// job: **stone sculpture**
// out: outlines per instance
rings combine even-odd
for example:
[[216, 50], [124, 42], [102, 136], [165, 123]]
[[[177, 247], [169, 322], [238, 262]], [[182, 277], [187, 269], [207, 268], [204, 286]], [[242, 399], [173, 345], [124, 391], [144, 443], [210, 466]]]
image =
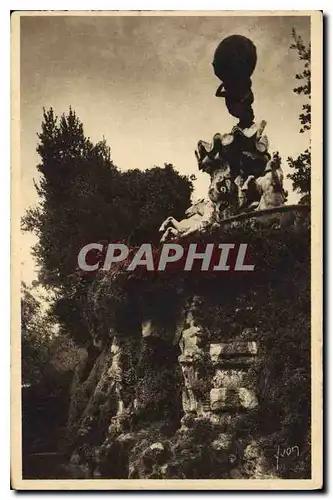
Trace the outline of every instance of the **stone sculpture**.
[[257, 205], [256, 210], [266, 210], [272, 208], [278, 207], [283, 205], [286, 199], [286, 193], [283, 188], [283, 172], [280, 164], [280, 160], [278, 156], [274, 156], [266, 165], [263, 175], [257, 178], [251, 174], [241, 188], [246, 199], [246, 193], [256, 191], [260, 198], [259, 204]]
[[222, 82], [215, 95], [225, 98], [228, 112], [239, 120], [229, 133], [214, 135], [211, 143], [199, 140], [195, 154], [199, 169], [209, 175], [211, 180], [208, 192], [208, 200], [201, 200], [195, 203], [187, 210], [185, 219], [178, 221], [169, 216], [163, 223], [160, 228], [162, 242], [186, 237], [197, 232], [201, 233], [229, 218], [242, 212], [275, 208], [284, 204], [286, 198], [283, 186], [283, 175], [279, 157], [276, 153], [272, 158], [268, 151], [269, 145], [268, 139], [264, 132], [267, 123], [264, 119], [259, 123], [254, 122], [254, 114], [252, 108], [253, 98], [251, 77], [257, 62], [256, 48], [250, 40], [240, 35], [233, 35], [222, 40], [215, 52], [213, 61], [214, 73]]
[[186, 237], [195, 232], [202, 230], [211, 223], [213, 217], [214, 207], [213, 203], [209, 200], [200, 199], [189, 207], [185, 212], [186, 218], [180, 221], [178, 221], [170, 215], [162, 224], [159, 229], [162, 234], [161, 243], [182, 237]]
[[257, 60], [256, 48], [250, 39], [240, 35], [233, 35], [222, 40], [215, 51], [213, 63], [214, 73], [222, 82], [216, 92], [216, 96], [225, 98], [226, 105], [229, 113], [233, 116], [239, 118], [239, 125], [242, 127], [250, 126], [253, 121], [254, 116], [252, 108], [254, 97], [251, 88], [252, 87], [251, 76], [255, 68]]
[[163, 242], [186, 237], [196, 232], [203, 232], [222, 221], [243, 211], [264, 210], [284, 205], [286, 194], [283, 188], [283, 174], [279, 157], [276, 153], [272, 159], [268, 151], [268, 138], [262, 133], [267, 122], [263, 121], [258, 125], [253, 125], [250, 130], [241, 131], [238, 127], [234, 127], [230, 134], [215, 134], [211, 144], [199, 140], [198, 148], [195, 152], [199, 169], [210, 175], [211, 182], [208, 191], [208, 200], [202, 199], [191, 205], [186, 212], [186, 218], [179, 221], [170, 216], [162, 224], [159, 230], [162, 234], [161, 242]]

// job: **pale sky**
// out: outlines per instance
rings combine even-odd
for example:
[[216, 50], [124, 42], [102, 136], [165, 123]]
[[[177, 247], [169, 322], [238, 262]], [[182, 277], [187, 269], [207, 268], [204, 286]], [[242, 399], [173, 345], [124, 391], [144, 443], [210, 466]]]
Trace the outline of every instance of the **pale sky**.
[[[95, 142], [104, 136], [111, 148], [112, 159], [120, 169], [138, 168], [143, 169], [171, 162], [181, 174], [196, 174], [194, 197], [206, 197], [209, 180], [208, 174], [198, 173], [194, 152], [198, 139], [211, 140], [215, 132], [228, 133], [237, 120], [229, 115], [222, 99], [213, 96], [220, 82], [215, 76], [211, 65], [215, 49], [222, 39], [232, 34], [241, 34], [251, 39], [257, 48], [258, 63], [252, 78], [255, 99], [253, 107], [256, 121], [264, 119], [268, 122], [265, 132], [268, 136], [271, 151], [279, 150], [283, 160], [284, 173], [289, 173], [285, 158], [297, 155], [309, 146], [309, 135], [299, 133], [300, 124], [298, 118], [304, 99], [291, 91], [298, 83], [294, 75], [303, 68], [295, 51], [290, 49], [292, 27], [308, 44], [310, 37], [310, 18], [306, 17], [133, 17], [103, 17], [95, 15], [91, 17], [21, 17], [21, 148], [22, 202], [23, 211], [38, 201], [32, 179], [37, 177], [36, 164], [40, 161], [36, 152], [37, 134], [40, 130], [43, 107], [53, 107], [57, 115], [61, 115], [71, 105], [83, 123], [85, 132]], [[36, 278], [30, 248], [35, 238], [25, 234], [22, 238], [22, 279], [28, 282]], [[285, 187], [289, 192], [289, 203], [298, 199], [292, 192], [290, 181], [285, 180]]]

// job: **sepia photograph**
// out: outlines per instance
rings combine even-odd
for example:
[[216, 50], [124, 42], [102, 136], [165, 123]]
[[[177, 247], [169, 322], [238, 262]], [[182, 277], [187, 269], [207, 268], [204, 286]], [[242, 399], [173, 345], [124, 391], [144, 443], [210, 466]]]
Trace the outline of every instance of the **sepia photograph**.
[[322, 489], [322, 146], [323, 40], [321, 11], [268, 11], [138, 12], [17, 11], [12, 14], [11, 54], [12, 62], [12, 196], [11, 469], [11, 488], [19, 490], [244, 490], [309, 490]]

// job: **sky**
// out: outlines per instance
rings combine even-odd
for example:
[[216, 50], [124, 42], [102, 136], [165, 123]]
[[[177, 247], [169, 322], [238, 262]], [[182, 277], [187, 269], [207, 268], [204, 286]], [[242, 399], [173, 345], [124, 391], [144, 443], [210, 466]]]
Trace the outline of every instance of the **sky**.
[[[252, 78], [255, 101], [253, 107], [256, 121], [267, 120], [265, 132], [268, 136], [271, 152], [278, 150], [282, 157], [285, 176], [290, 171], [286, 163], [287, 156], [295, 157], [309, 146], [309, 135], [299, 133], [300, 125], [298, 117], [305, 99], [292, 92], [297, 83], [294, 75], [303, 69], [295, 51], [290, 49], [292, 27], [308, 44], [310, 39], [310, 18], [293, 16], [163, 17], [131, 16], [72, 16], [30, 16], [21, 18], [20, 80], [21, 114], [21, 204], [23, 212], [38, 201], [32, 179], [38, 179], [36, 165], [40, 161], [36, 152], [37, 136], [41, 126], [43, 108], [53, 107], [57, 115], [64, 113], [72, 106], [83, 123], [85, 134], [95, 142], [105, 137], [110, 147], [113, 161], [120, 169], [147, 168], [171, 162], [181, 174], [196, 174], [194, 197], [206, 197], [210, 176], [198, 171], [194, 151], [199, 139], [210, 141], [215, 132], [228, 133], [237, 120], [228, 114], [223, 100], [215, 97], [215, 92], [220, 82], [215, 76], [211, 65], [216, 47], [223, 38], [233, 34], [241, 34], [251, 39], [256, 46], [258, 61]], [[21, 246], [22, 262], [22, 279], [29, 283], [36, 278], [36, 270], [30, 252], [35, 237], [24, 233]], [[292, 191], [291, 182], [285, 178], [285, 187], [289, 192], [289, 202], [295, 202], [298, 197]]]

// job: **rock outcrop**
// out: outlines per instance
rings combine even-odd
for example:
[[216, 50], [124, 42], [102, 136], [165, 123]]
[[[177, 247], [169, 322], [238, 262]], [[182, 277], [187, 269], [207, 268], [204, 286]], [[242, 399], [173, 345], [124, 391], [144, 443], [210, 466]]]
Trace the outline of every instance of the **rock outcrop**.
[[[303, 477], [310, 474], [308, 434], [310, 387], [309, 209], [286, 207], [273, 213], [239, 216], [221, 225], [221, 232], [215, 231], [209, 237], [217, 241], [248, 241], [256, 266], [254, 272], [239, 275], [179, 274], [170, 276], [166, 273], [131, 284], [130, 290], [136, 297], [141, 316], [141, 333], [132, 327], [118, 334], [116, 324], [111, 324], [100, 349], [100, 353], [84, 377], [77, 375], [73, 384], [67, 455], [71, 464], [83, 471], [84, 477], [109, 478], [231, 478]], [[301, 451], [297, 469], [282, 464], [276, 471], [274, 456], [277, 446], [287, 444], [291, 435]], [[112, 298], [100, 295], [100, 300], [107, 301], [98, 309], [106, 312], [113, 307]]]

